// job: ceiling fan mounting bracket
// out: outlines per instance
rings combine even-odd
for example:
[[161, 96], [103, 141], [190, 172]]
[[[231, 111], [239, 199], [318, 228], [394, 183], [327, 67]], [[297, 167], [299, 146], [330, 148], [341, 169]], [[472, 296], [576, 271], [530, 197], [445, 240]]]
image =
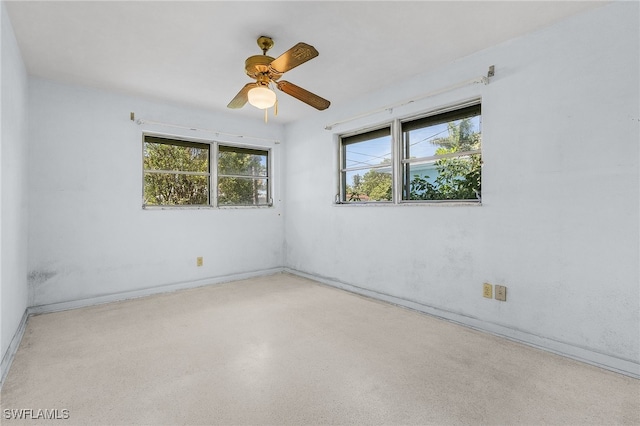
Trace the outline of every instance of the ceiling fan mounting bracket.
[[274, 43], [271, 37], [265, 36], [261, 36], [257, 39], [257, 43], [260, 48], [263, 51], [263, 55], [266, 55], [266, 52], [273, 47]]

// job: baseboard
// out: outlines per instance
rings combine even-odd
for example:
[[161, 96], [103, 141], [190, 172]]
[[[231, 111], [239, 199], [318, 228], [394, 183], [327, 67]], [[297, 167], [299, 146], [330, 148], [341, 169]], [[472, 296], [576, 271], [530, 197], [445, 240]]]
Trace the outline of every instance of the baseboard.
[[25, 310], [22, 317], [18, 327], [7, 349], [2, 358], [0, 365], [0, 388], [1, 390], [9, 370], [24, 334], [26, 329], [26, 325], [28, 318], [28, 312], [25, 308]]
[[636, 378], [640, 378], [640, 364], [635, 362], [541, 336], [501, 324], [494, 323], [440, 308], [359, 287], [330, 278], [289, 268], [278, 267], [269, 269], [229, 275], [194, 281], [175, 283], [168, 285], [106, 295], [84, 299], [29, 307], [25, 312], [18, 328], [0, 364], [0, 389], [3, 384], [24, 333], [28, 316], [73, 309], [124, 300], [172, 292], [179, 290], [218, 284], [286, 272], [340, 289], [414, 310], [468, 327], [543, 350]]
[[241, 280], [262, 276], [272, 275], [283, 272], [284, 268], [279, 267], [268, 269], [208, 278], [199, 280], [182, 282], [147, 288], [124, 292], [115, 293], [83, 299], [33, 306], [27, 309], [29, 315], [36, 315], [74, 309], [107, 303], [131, 299], [172, 292], [180, 290], [195, 288]]
[[289, 273], [347, 291], [407, 308], [462, 325], [480, 331], [485, 332], [543, 350], [586, 363], [635, 378], [640, 378], [640, 364], [636, 362], [571, 344], [540, 336], [502, 324], [490, 322], [473, 317], [431, 306], [418, 302], [405, 299], [342, 282], [332, 278], [324, 277], [314, 274], [288, 268], [284, 268], [284, 272]]

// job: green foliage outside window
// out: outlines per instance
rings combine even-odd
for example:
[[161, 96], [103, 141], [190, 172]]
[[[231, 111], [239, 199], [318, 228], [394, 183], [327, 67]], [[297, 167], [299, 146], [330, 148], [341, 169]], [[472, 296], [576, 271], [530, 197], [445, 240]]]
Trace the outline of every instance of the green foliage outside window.
[[[145, 142], [144, 147], [144, 204], [149, 205], [207, 205], [209, 200], [209, 150], [207, 145], [202, 146], [174, 145], [166, 143], [155, 143]], [[171, 173], [172, 170], [179, 173]]]
[[[410, 184], [410, 200], [470, 200], [480, 199], [481, 193], [481, 154], [472, 154], [468, 156], [438, 159], [435, 164], [438, 173], [432, 183], [427, 175], [423, 177], [415, 175]], [[481, 136], [479, 132], [474, 132], [470, 119], [462, 119], [458, 124], [454, 122], [448, 123], [448, 137], [434, 139], [432, 143], [440, 147], [436, 150], [436, 155], [442, 155], [480, 150]]]
[[[434, 176], [424, 175], [414, 175], [409, 184], [409, 200], [473, 200], [480, 199], [481, 191], [481, 156], [478, 152], [470, 155], [442, 158], [435, 161]], [[392, 176], [390, 172], [379, 171], [378, 168], [373, 168], [362, 175], [358, 174], [353, 175], [351, 183], [346, 185], [346, 200], [350, 202], [375, 201], [392, 201]], [[436, 156], [481, 150], [481, 134], [475, 130], [470, 118], [467, 118], [447, 123], [447, 136], [433, 139], [431, 143], [439, 147], [434, 151]], [[385, 159], [379, 164], [391, 164], [391, 159]], [[403, 167], [411, 168], [410, 163]]]
[[392, 177], [390, 173], [384, 173], [371, 169], [362, 176], [356, 174], [353, 179], [353, 185], [347, 185], [348, 201], [392, 201]]
[[[146, 136], [144, 146], [144, 204], [152, 206], [210, 205], [210, 152], [211, 146], [207, 144]], [[268, 186], [268, 171], [267, 167], [268, 151], [264, 151], [219, 145], [216, 165], [218, 173], [217, 191], [218, 205], [267, 205], [269, 201]]]
[[262, 205], [267, 204], [267, 156], [266, 152], [227, 151], [221, 149], [218, 158], [218, 204], [223, 205]]
[[[448, 158], [439, 160], [435, 163], [438, 171], [438, 175], [432, 183], [428, 181], [429, 176], [422, 177], [415, 175], [410, 184], [410, 200], [468, 200], [479, 199], [481, 194], [481, 183], [480, 178], [481, 162], [479, 154], [473, 154], [468, 157], [454, 158]], [[451, 153], [456, 151], [443, 149], [444, 153]]]

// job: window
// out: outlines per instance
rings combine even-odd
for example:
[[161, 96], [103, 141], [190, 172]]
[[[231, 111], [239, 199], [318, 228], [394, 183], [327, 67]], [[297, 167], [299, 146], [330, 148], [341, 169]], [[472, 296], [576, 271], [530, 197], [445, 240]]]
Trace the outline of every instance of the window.
[[219, 145], [218, 150], [218, 205], [266, 205], [270, 202], [268, 167], [268, 151]]
[[340, 202], [345, 203], [384, 202], [423, 202], [464, 201], [479, 202], [481, 193], [481, 106], [478, 102], [450, 109], [444, 112], [410, 120], [396, 120], [386, 127], [353, 135], [346, 135], [340, 138], [341, 159], [340, 182]]
[[181, 141], [151, 136], [144, 136], [144, 205], [209, 205], [209, 188], [210, 174], [209, 156], [210, 144]]
[[341, 156], [342, 160], [341, 177], [342, 186], [341, 191], [341, 199], [345, 202], [380, 201], [392, 201], [392, 187], [391, 158], [392, 143], [390, 126], [380, 129], [348, 137], [342, 138], [342, 149]]
[[402, 146], [403, 200], [479, 200], [481, 185], [481, 154], [480, 105], [472, 106], [425, 118], [401, 123], [402, 133]]
[[269, 154], [271, 150], [224, 145], [215, 142], [209, 143], [180, 140], [150, 135], [144, 135], [143, 167], [144, 171], [143, 206], [271, 206]]

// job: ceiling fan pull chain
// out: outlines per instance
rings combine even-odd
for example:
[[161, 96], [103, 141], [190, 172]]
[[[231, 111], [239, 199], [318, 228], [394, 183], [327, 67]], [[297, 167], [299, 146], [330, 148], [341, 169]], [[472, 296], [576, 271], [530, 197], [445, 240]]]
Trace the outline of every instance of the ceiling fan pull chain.
[[264, 119], [265, 123], [268, 123], [268, 110], [266, 107], [264, 110], [265, 114], [264, 115]]
[[278, 114], [278, 101], [276, 98], [274, 109], [274, 116], [277, 116]]

